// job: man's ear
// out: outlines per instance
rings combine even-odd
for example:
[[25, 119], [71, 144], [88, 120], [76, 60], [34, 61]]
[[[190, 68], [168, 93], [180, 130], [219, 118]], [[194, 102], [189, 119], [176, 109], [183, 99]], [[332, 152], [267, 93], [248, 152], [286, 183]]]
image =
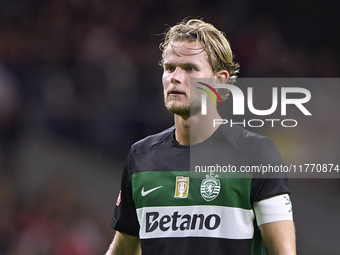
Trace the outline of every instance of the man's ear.
[[222, 71], [218, 71], [215, 75], [215, 78], [217, 78], [219, 83], [222, 84], [226, 84], [228, 80], [228, 79], [230, 76], [228, 71], [226, 70], [220, 70]]

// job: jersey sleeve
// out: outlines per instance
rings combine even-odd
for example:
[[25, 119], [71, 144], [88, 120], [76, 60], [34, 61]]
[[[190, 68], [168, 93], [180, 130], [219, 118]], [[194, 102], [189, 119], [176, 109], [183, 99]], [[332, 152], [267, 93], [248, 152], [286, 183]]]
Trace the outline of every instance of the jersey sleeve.
[[137, 217], [135, 205], [133, 200], [132, 191], [131, 181], [132, 163], [132, 152], [130, 151], [129, 155], [126, 161], [123, 172], [121, 183], [121, 188], [113, 215], [111, 224], [114, 229], [120, 232], [131, 235], [135, 236], [139, 236], [139, 227], [140, 229], [139, 223]]
[[268, 138], [261, 148], [259, 156], [256, 163], [259, 167], [260, 165], [262, 169], [266, 168], [268, 172], [264, 173], [258, 173], [253, 176], [251, 194], [251, 200], [252, 204], [255, 202], [260, 201], [264, 199], [283, 194], [290, 194], [290, 192], [286, 175], [282, 170], [283, 163], [279, 152], [274, 142], [269, 139]]

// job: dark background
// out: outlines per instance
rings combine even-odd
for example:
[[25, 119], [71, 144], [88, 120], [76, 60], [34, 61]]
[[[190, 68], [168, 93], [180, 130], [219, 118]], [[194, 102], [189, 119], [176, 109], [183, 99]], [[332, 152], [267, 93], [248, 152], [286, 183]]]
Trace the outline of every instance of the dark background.
[[[165, 29], [188, 17], [202, 18], [226, 33], [241, 69], [240, 77], [339, 77], [340, 37], [339, 1], [271, 1], [267, 0], [209, 1], [202, 0], [189, 2], [177, 0], [170, 1], [68, 0], [0, 0], [0, 254], [46, 254], [81, 255], [104, 254], [114, 234], [110, 227], [111, 216], [119, 189], [120, 175], [125, 158], [132, 143], [148, 135], [159, 132], [173, 124], [173, 116], [166, 111], [163, 104], [159, 44]], [[297, 233], [298, 254], [338, 254], [339, 250], [339, 184], [338, 179], [293, 179], [291, 184]], [[329, 162], [339, 160], [339, 114], [330, 110], [338, 100], [339, 90], [320, 87], [313, 87], [314, 109], [326, 109], [318, 125], [284, 133], [267, 131], [267, 135], [276, 142], [285, 162], [308, 161], [321, 152]]]

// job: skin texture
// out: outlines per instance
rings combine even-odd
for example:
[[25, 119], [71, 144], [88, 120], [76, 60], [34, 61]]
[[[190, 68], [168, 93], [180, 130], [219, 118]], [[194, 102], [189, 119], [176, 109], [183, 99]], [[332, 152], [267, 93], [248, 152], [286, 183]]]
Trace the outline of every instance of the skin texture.
[[[190, 95], [190, 79], [195, 78], [219, 78], [226, 81], [230, 74], [225, 69], [214, 74], [208, 60], [207, 53], [202, 50], [202, 46], [199, 42], [177, 41], [172, 43], [164, 50], [164, 70], [162, 79], [163, 83], [165, 102], [166, 107], [170, 112], [174, 113], [174, 117], [176, 129], [175, 137], [178, 142], [183, 145], [188, 145], [202, 142], [211, 136], [218, 127], [211, 126], [213, 119], [221, 118], [217, 111], [217, 109], [212, 100], [208, 100], [207, 111], [210, 113], [206, 115], [200, 115], [201, 106], [200, 101], [201, 92], [198, 90], [192, 90], [196, 92], [194, 95]], [[181, 94], [171, 93], [178, 91], [182, 92]]]
[[105, 255], [140, 255], [141, 253], [140, 241], [138, 237], [129, 235], [116, 231], [116, 233], [113, 241], [109, 248], [109, 249]]
[[[177, 41], [172, 43], [164, 50], [164, 70], [162, 79], [164, 91], [164, 100], [166, 108], [173, 113], [176, 127], [175, 136], [177, 141], [183, 145], [188, 145], [203, 142], [213, 134], [218, 127], [212, 127], [213, 119], [221, 119], [213, 102], [208, 100], [207, 109], [208, 115], [201, 115], [200, 94], [199, 90], [192, 90], [198, 93], [190, 96], [190, 78], [218, 78], [223, 82], [229, 78], [229, 74], [225, 69], [213, 74], [206, 52], [202, 50], [201, 44], [197, 42]], [[277, 222], [269, 223], [260, 226], [261, 233], [270, 255], [292, 255], [296, 254], [295, 247], [295, 231], [293, 221], [281, 221]], [[138, 237], [130, 236], [117, 231], [114, 239], [106, 255], [134, 255], [141, 254], [140, 242]]]
[[[202, 48], [200, 44], [196, 42], [188, 43], [190, 42], [175, 42], [166, 48], [164, 55], [164, 59], [163, 64], [164, 70], [162, 79], [164, 91], [164, 99], [166, 108], [171, 112], [186, 119], [190, 118], [190, 111], [198, 112], [200, 108], [200, 97], [198, 94], [190, 95], [190, 78], [203, 78], [212, 77], [212, 72], [209, 68], [210, 66], [207, 61], [208, 60], [205, 52], [202, 52]], [[175, 93], [180, 92], [181, 94]]]
[[295, 230], [293, 221], [277, 221], [279, 222], [274, 222], [260, 225], [261, 234], [270, 255], [296, 255], [295, 238]]

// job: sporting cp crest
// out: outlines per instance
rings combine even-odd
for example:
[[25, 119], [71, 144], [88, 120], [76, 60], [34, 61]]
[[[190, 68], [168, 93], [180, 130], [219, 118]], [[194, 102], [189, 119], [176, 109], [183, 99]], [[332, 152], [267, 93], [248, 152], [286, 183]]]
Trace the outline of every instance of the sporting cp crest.
[[212, 201], [213, 200], [219, 195], [221, 187], [220, 180], [216, 179], [220, 176], [212, 174], [209, 175], [210, 174], [206, 175], [206, 179], [203, 179], [202, 183], [201, 184], [201, 196], [208, 202]]

